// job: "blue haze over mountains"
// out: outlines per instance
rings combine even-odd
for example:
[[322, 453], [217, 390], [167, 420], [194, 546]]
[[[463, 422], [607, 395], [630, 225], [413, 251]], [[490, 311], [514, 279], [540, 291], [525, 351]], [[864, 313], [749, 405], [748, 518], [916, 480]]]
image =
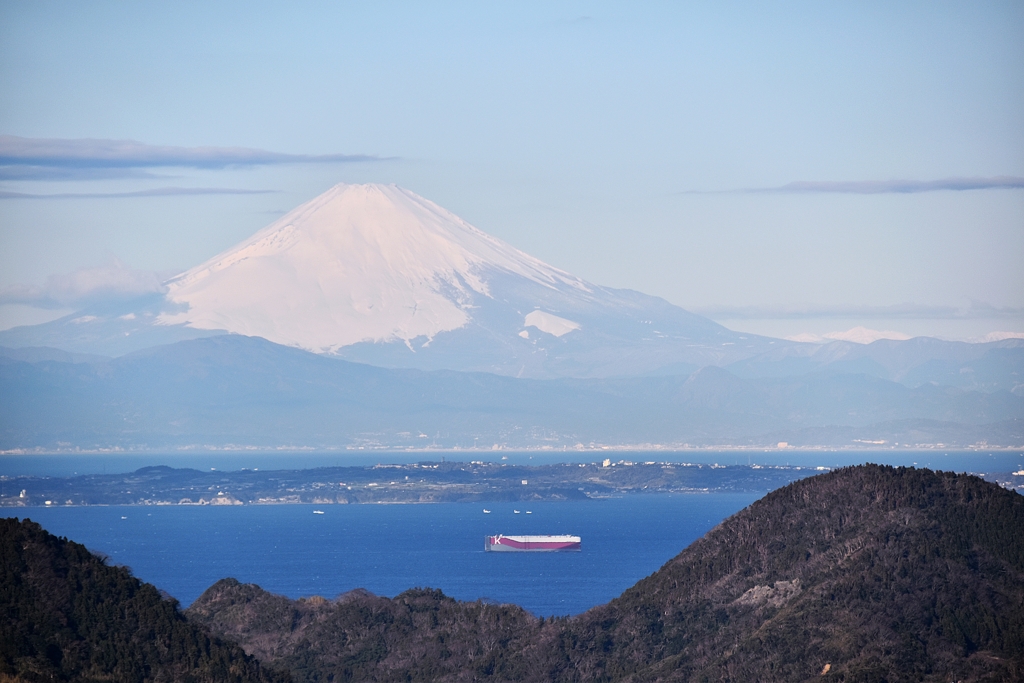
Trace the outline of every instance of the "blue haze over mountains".
[[[517, 447], [572, 447], [579, 443], [629, 444], [760, 445], [785, 440], [796, 445], [850, 445], [860, 441], [962, 444], [1020, 443], [1024, 398], [1004, 390], [984, 392], [926, 383], [915, 388], [864, 373], [816, 372], [786, 377], [746, 379], [711, 365], [689, 375], [623, 378], [535, 380], [510, 378], [492, 374], [381, 368], [340, 360], [233, 334], [156, 347], [107, 361], [42, 360], [44, 352], [6, 349], [0, 363], [3, 448], [115, 447], [146, 448], [210, 445], [332, 447], [351, 445], [404, 447], [434, 445], [452, 447], [488, 446], [494, 443]], [[34, 363], [13, 359], [33, 355]]]
[[339, 186], [290, 213], [240, 245], [167, 282], [164, 294], [88, 307], [58, 321], [0, 332], [0, 449], [223, 447], [227, 446], [342, 448], [350, 446], [572, 447], [578, 444], [757, 445], [776, 444], [847, 446], [871, 442], [960, 445], [1020, 445], [1024, 440], [1024, 339], [972, 344], [930, 338], [810, 344], [737, 333], [656, 297], [589, 284], [498, 241], [424, 199], [394, 186]]

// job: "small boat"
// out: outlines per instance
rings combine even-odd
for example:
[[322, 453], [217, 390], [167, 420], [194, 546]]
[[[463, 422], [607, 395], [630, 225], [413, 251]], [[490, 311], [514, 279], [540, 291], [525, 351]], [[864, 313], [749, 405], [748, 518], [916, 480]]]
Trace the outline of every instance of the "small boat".
[[483, 509], [483, 513], [486, 514], [490, 514], [491, 512], [491, 511], [487, 509]]
[[514, 514], [520, 514], [520, 510], [514, 510]]
[[527, 514], [532, 514], [532, 511], [527, 510], [526, 513]]
[[325, 514], [325, 512], [321, 510], [315, 510], [314, 509], [313, 514], [317, 514], [321, 515]]

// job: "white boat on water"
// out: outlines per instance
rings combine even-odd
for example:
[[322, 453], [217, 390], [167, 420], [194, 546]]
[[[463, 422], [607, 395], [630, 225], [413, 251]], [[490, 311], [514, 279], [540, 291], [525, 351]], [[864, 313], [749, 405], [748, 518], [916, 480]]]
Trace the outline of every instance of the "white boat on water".
[[514, 510], [514, 514], [520, 514], [520, 510]]
[[491, 512], [491, 511], [487, 509], [483, 509], [483, 513], [488, 514], [492, 513]]
[[315, 510], [314, 509], [313, 514], [317, 514], [321, 515], [325, 514], [325, 512], [321, 510]]

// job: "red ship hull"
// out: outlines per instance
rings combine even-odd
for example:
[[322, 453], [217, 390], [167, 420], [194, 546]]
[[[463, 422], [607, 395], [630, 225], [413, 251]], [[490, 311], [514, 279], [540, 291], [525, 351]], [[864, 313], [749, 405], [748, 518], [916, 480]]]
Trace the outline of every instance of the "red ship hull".
[[487, 537], [485, 541], [485, 550], [490, 551], [576, 551], [581, 550], [581, 538], [577, 536], [562, 535], [558, 536], [515, 536], [497, 535]]

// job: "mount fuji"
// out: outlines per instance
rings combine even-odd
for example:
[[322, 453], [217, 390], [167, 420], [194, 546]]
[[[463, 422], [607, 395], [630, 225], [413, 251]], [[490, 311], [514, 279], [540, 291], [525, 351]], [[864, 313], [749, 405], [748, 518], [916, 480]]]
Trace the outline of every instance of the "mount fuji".
[[476, 371], [535, 378], [687, 374], [703, 366], [733, 363], [793, 343], [734, 332], [654, 296], [595, 285], [549, 265], [480, 230], [432, 202], [395, 185], [338, 185], [290, 212], [240, 244], [165, 282], [166, 293], [126, 304], [88, 309], [54, 322], [0, 332], [0, 344], [7, 346], [48, 346], [71, 352], [117, 356], [159, 344], [226, 333], [260, 337], [279, 344], [384, 367]]
[[854, 343], [804, 344], [737, 333], [650, 295], [592, 284], [519, 251], [420, 196], [392, 185], [338, 185], [230, 249], [164, 283], [161, 291], [136, 300], [92, 306], [50, 323], [0, 332], [0, 449], [78, 449], [422, 447], [424, 437], [443, 447], [570, 447], [578, 444], [855, 445], [883, 443], [1019, 445], [1024, 415], [1024, 340], [971, 344], [923, 338]]

